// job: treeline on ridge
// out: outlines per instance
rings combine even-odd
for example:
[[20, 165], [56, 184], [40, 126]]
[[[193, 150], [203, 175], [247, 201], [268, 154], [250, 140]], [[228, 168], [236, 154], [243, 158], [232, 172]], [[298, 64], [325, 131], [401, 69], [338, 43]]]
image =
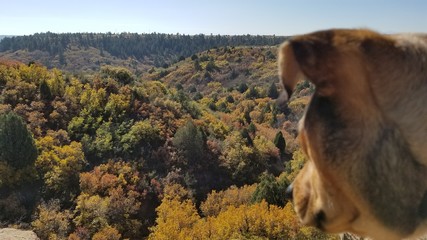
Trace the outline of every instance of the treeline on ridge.
[[126, 58], [130, 57], [142, 60], [146, 57], [158, 56], [165, 57], [187, 57], [199, 52], [216, 47], [227, 46], [270, 46], [277, 45], [284, 41], [287, 37], [271, 36], [266, 36], [238, 35], [234, 36], [208, 35], [200, 34], [196, 35], [152, 33], [148, 34], [126, 33], [115, 34], [111, 33], [65, 33], [59, 34], [48, 32], [25, 36], [6, 37], [0, 41], [0, 52], [23, 50], [34, 51], [38, 50], [48, 52], [52, 55], [61, 55], [72, 45], [84, 48], [93, 47], [108, 52], [113, 56], [120, 58]]

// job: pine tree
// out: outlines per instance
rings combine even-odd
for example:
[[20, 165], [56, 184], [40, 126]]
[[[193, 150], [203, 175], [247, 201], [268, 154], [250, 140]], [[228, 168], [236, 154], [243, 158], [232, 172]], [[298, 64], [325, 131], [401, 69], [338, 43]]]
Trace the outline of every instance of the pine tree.
[[202, 69], [202, 68], [198, 59], [197, 58], [194, 62], [194, 67], [195, 71], [201, 71]]
[[268, 93], [268, 97], [273, 98], [271, 99], [276, 99], [279, 95], [279, 93], [277, 89], [277, 87], [275, 83], [272, 83], [269, 88]]
[[280, 154], [283, 156], [284, 153], [285, 155], [286, 146], [286, 142], [281, 131], [279, 131], [276, 135], [274, 141], [275, 146], [280, 150]]
[[245, 128], [244, 127], [241, 131], [241, 134], [242, 138], [246, 139], [246, 140], [248, 144], [248, 145], [253, 146], [253, 141], [249, 134], [248, 130]]
[[199, 162], [203, 156], [203, 152], [204, 146], [203, 137], [201, 131], [196, 127], [192, 121], [188, 121], [184, 126], [178, 129], [174, 136], [173, 142], [174, 146], [183, 151], [184, 155], [189, 161], [194, 163]]
[[41, 99], [47, 100], [49, 101], [53, 99], [52, 96], [52, 94], [49, 86], [46, 81], [43, 80], [40, 84], [40, 88], [39, 86], [40, 91], [40, 95]]
[[0, 161], [4, 161], [13, 167], [19, 169], [29, 165], [33, 164], [37, 157], [37, 149], [33, 138], [31, 134], [28, 130], [23, 120], [15, 112], [10, 112], [5, 114], [0, 115]]
[[238, 86], [238, 90], [240, 93], [244, 93], [248, 88], [247, 84], [246, 83], [242, 83]]
[[252, 122], [251, 122], [248, 127], [248, 129], [249, 133], [254, 134], [255, 134], [257, 129], [254, 123]]
[[245, 111], [244, 113], [244, 117], [247, 123], [250, 124], [252, 123], [252, 120], [250, 116], [250, 111]]
[[269, 204], [271, 204], [279, 206], [284, 206], [286, 202], [284, 195], [285, 190], [281, 188], [284, 186], [280, 186], [278, 182], [272, 174], [265, 173], [261, 175], [260, 183], [257, 186], [257, 187], [252, 196], [252, 201], [255, 202], [260, 202], [264, 200]]
[[246, 99], [254, 99], [259, 98], [259, 93], [258, 89], [253, 86], [251, 86], [248, 91], [247, 91], [245, 95]]

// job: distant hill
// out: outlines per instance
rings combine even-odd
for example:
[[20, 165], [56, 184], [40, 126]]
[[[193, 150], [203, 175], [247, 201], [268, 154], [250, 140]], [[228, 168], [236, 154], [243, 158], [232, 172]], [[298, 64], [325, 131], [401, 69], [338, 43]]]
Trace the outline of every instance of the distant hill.
[[191, 95], [195, 95], [199, 93], [207, 93], [213, 89], [207, 87], [209, 83], [217, 82], [226, 88], [238, 88], [240, 84], [244, 83], [249, 86], [262, 86], [265, 90], [273, 83], [278, 82], [277, 71], [277, 46], [265, 46], [263, 47], [222, 47], [212, 49], [195, 54], [166, 68], [153, 68], [142, 75], [142, 80], [159, 80], [173, 87], [183, 88]]
[[[196, 49], [175, 60], [178, 50], [169, 56], [161, 53], [143, 58], [116, 56], [102, 48], [69, 43], [62, 53], [51, 53], [46, 49], [18, 49], [4, 51], [2, 55], [17, 59], [25, 63], [0, 58], [0, 133], [8, 133], [5, 127], [14, 124], [27, 129], [25, 136], [35, 142], [29, 149], [39, 154], [28, 163], [22, 160], [10, 161], [8, 156], [0, 160], [0, 166], [4, 174], [0, 174], [0, 197], [1, 221], [3, 226], [28, 226], [42, 239], [53, 237], [74, 239], [82, 236], [86, 239], [157, 239], [162, 236], [179, 239], [178, 235], [171, 235], [168, 231], [178, 223], [186, 224], [189, 239], [227, 239], [231, 236], [242, 239], [291, 239], [297, 236], [306, 239], [332, 239], [300, 226], [290, 203], [285, 202], [281, 194], [305, 160], [296, 139], [297, 123], [313, 90], [307, 82], [299, 83], [286, 108], [277, 104], [277, 46], [215, 46], [206, 50]], [[77, 70], [73, 75], [57, 69], [49, 69], [38, 63], [28, 65], [29, 61], [45, 61], [52, 66]], [[173, 61], [155, 68], [153, 58], [157, 56]], [[8, 144], [8, 149], [21, 153], [22, 146]], [[11, 166], [16, 162], [25, 162], [21, 168]], [[0, 239], [8, 238], [13, 232], [3, 236], [0, 228]], [[262, 198], [277, 200], [254, 203]], [[224, 233], [224, 226], [236, 226]], [[279, 223], [273, 230], [268, 223]], [[59, 226], [51, 229], [52, 221]], [[248, 217], [261, 221], [247, 221]], [[242, 228], [255, 230], [241, 232]], [[60, 42], [57, 38], [51, 46]]]
[[104, 34], [96, 33], [75, 33], [57, 34], [48, 32], [26, 36], [20, 36], [5, 38], [0, 41], [0, 58], [6, 58], [25, 62], [36, 61], [51, 68], [54, 67], [73, 72], [98, 70], [101, 65], [116, 65], [126, 67], [135, 71], [144, 71], [151, 66], [162, 67], [167, 67], [171, 64], [197, 53], [214, 48], [228, 46], [275, 46], [284, 41], [287, 37], [240, 35], [241, 36], [201, 35], [161, 34], [157, 33], [147, 34], [124, 33], [118, 34], [108, 33]]

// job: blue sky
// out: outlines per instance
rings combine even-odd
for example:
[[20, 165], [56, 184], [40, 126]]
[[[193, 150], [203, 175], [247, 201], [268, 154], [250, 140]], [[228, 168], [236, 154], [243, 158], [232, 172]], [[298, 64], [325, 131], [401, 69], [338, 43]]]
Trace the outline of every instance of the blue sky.
[[423, 0], [276, 0], [141, 0], [70, 0], [66, 1], [56, 0], [0, 0], [0, 35], [27, 35], [39, 32], [105, 32], [170, 33], [193, 34], [227, 34], [292, 35], [327, 28], [352, 28], [365, 27], [387, 33], [402, 32], [427, 32], [427, 1]]

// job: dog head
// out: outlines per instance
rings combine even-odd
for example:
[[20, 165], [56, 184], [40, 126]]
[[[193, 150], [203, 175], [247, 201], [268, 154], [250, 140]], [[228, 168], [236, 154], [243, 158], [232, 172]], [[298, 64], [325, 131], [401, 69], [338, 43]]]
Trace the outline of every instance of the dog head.
[[406, 49], [393, 37], [366, 30], [328, 30], [295, 37], [284, 43], [279, 49], [279, 76], [285, 88], [284, 97], [289, 99], [299, 79], [305, 78], [313, 83], [316, 89], [299, 124], [299, 138], [301, 147], [309, 159], [294, 181], [293, 185], [293, 197], [296, 213], [304, 224], [315, 226], [325, 231], [335, 233], [346, 231], [383, 239], [397, 239], [414, 234], [426, 217], [423, 209], [427, 204], [425, 166], [420, 163], [420, 153], [411, 148], [404, 124], [395, 119], [399, 112], [400, 107], [405, 112], [405, 104], [391, 106], [398, 97], [414, 90], [404, 84], [405, 78], [411, 81], [410, 76], [404, 76], [405, 71], [399, 72], [395, 69], [410, 69], [408, 61], [417, 61], [414, 51]]

